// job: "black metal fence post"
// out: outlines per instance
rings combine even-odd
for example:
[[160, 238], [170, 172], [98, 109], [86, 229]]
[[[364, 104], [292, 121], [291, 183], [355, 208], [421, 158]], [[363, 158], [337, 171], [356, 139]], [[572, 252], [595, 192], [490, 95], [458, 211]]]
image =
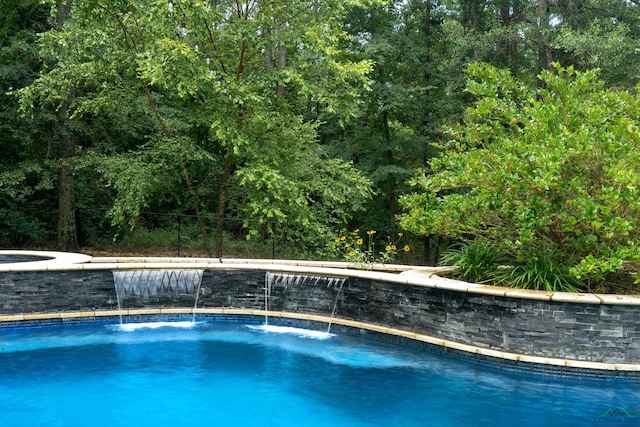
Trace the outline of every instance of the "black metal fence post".
[[178, 257], [182, 256], [181, 255], [181, 228], [182, 216], [180, 215], [179, 214], [177, 218], [178, 232]]
[[272, 221], [272, 233], [271, 237], [272, 245], [272, 259], [275, 259], [275, 239], [276, 233], [276, 221], [275, 217]]

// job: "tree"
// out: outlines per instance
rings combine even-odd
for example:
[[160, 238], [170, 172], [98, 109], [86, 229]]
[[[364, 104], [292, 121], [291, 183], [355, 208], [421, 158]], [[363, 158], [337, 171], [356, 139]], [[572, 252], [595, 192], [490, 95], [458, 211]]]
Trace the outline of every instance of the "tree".
[[2, 0], [0, 6], [4, 13], [0, 19], [0, 97], [0, 127], [2, 154], [0, 161], [0, 244], [7, 246], [26, 245], [51, 240], [55, 235], [55, 223], [51, 221], [51, 212], [55, 210], [55, 198], [50, 195], [55, 175], [51, 165], [47, 164], [50, 130], [50, 116], [40, 114], [28, 118], [20, 117], [17, 99], [11, 93], [29, 84], [37, 77], [41, 64], [36, 45], [37, 33], [49, 29], [49, 9], [38, 1], [24, 1]]
[[352, 10], [349, 17], [348, 31], [353, 36], [347, 49], [357, 58], [374, 60], [374, 68], [370, 75], [372, 82], [370, 89], [362, 92], [363, 103], [357, 118], [343, 127], [329, 120], [321, 129], [324, 143], [329, 149], [347, 159], [353, 160], [356, 166], [372, 180], [376, 193], [356, 222], [360, 227], [390, 230], [396, 230], [397, 196], [407, 190], [404, 183], [411, 175], [412, 169], [422, 165], [425, 157], [432, 155], [426, 141], [436, 134], [440, 117], [450, 112], [446, 105], [441, 105], [443, 87], [434, 85], [441, 81], [442, 76], [435, 45], [442, 35], [437, 14], [432, 11], [432, 1], [417, 0], [408, 2], [391, 1], [383, 5], [372, 5]]
[[603, 70], [601, 76], [609, 85], [632, 87], [637, 83], [637, 43], [640, 25], [637, 18], [640, 13], [640, 5], [636, 2], [612, 0], [560, 1], [538, 0], [491, 0], [480, 2], [473, 0], [460, 0], [446, 3], [448, 12], [447, 27], [458, 34], [457, 38], [450, 40], [451, 59], [460, 61], [464, 65], [474, 62], [486, 62], [501, 68], [508, 68], [521, 79], [533, 82], [540, 70], [549, 68], [552, 62], [557, 62], [566, 67], [572, 65], [581, 70], [599, 67]]
[[596, 71], [582, 72], [556, 65], [554, 71], [544, 71], [539, 75], [544, 88], [531, 88], [514, 78], [509, 72], [484, 64], [474, 64], [468, 68], [470, 79], [466, 89], [477, 98], [474, 106], [467, 109], [463, 123], [447, 128], [450, 138], [439, 144], [443, 155], [433, 161], [430, 168], [419, 173], [412, 183], [422, 191], [403, 197], [402, 203], [407, 211], [402, 217], [402, 225], [407, 229], [421, 234], [436, 233], [459, 239], [484, 242], [517, 259], [524, 255], [542, 258], [550, 253], [576, 277], [598, 279], [623, 267], [625, 261], [634, 261], [640, 258], [640, 141], [638, 125], [640, 117], [640, 99], [636, 94], [605, 88]]
[[[69, 123], [70, 115], [68, 110], [73, 102], [75, 92], [74, 88], [69, 88], [65, 99], [59, 109], [57, 122], [59, 129], [58, 133], [60, 166], [58, 176], [58, 234], [57, 245], [59, 249], [70, 251], [79, 251], [79, 246], [76, 221], [75, 200], [75, 188], [72, 164], [76, 149], [76, 140], [77, 136], [73, 129], [73, 125]], [[57, 20], [55, 30], [59, 32], [63, 31], [64, 26], [70, 15], [73, 0], [56, 0], [56, 14]]]
[[[69, 108], [72, 117], [94, 117], [139, 115], [140, 98], [146, 99], [146, 112], [156, 123], [145, 135], [142, 145], [119, 153], [92, 152], [91, 157], [118, 195], [111, 213], [116, 223], [137, 217], [167, 179], [177, 168], [201, 225], [204, 242], [208, 242], [202, 211], [217, 211], [216, 244], [218, 257], [222, 255], [223, 220], [229, 209], [229, 186], [235, 184], [232, 210], [259, 218], [245, 223], [254, 234], [272, 221], [318, 238], [329, 224], [348, 218], [352, 209], [330, 209], [341, 201], [356, 209], [369, 194], [369, 183], [345, 163], [329, 159], [316, 142], [316, 123], [300, 119], [310, 107], [346, 117], [352, 114], [358, 99], [358, 86], [367, 84], [368, 61], [349, 62], [338, 43], [345, 36], [340, 25], [348, 7], [342, 2], [289, 1], [209, 2], [147, 1], [128, 3], [74, 1], [72, 13], [62, 32], [47, 34], [44, 45], [67, 47], [57, 64], [21, 94], [26, 109], [36, 100], [59, 108], [65, 105], [64, 88], [78, 88]], [[325, 211], [327, 218], [311, 214], [316, 208]], [[304, 178], [304, 186], [286, 184]], [[334, 178], [333, 186], [326, 186], [328, 178]], [[210, 187], [196, 185], [206, 181]]]

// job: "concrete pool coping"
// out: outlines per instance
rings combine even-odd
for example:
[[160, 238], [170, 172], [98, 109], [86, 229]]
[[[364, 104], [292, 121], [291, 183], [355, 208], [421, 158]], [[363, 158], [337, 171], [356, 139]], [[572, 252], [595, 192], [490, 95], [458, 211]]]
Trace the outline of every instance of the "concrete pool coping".
[[[334, 276], [366, 279], [450, 291], [503, 298], [514, 298], [527, 300], [605, 306], [623, 305], [633, 307], [640, 307], [640, 297], [624, 295], [578, 294], [562, 292], [549, 292], [498, 287], [464, 282], [443, 277], [438, 275], [451, 270], [447, 268], [394, 265], [374, 265], [372, 270], [357, 270], [353, 264], [334, 262], [217, 258], [93, 257], [87, 255], [44, 251], [0, 251], [0, 255], [18, 255], [47, 257], [51, 259], [0, 264], [0, 273], [31, 272], [46, 271], [53, 272], [118, 270], [174, 270], [187, 269], [269, 271], [285, 273]], [[64, 319], [100, 318], [115, 316], [184, 314], [273, 316], [278, 318], [304, 320], [328, 323], [401, 337], [473, 355], [533, 365], [543, 365], [590, 370], [640, 373], [640, 364], [626, 363], [613, 363], [539, 356], [498, 350], [454, 341], [424, 334], [360, 321], [314, 314], [222, 307], [218, 308], [155, 308], [120, 310], [63, 311], [55, 313], [0, 314], [0, 322], [15, 322]]]

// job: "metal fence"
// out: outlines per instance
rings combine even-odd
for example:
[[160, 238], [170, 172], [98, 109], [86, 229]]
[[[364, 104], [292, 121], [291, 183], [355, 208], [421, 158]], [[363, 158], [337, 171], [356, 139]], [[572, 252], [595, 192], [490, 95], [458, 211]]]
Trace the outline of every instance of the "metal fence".
[[[78, 210], [79, 235], [81, 246], [97, 252], [106, 252], [110, 251], [126, 254], [150, 256], [216, 256], [219, 250], [215, 246], [215, 233], [216, 217], [208, 216], [203, 217], [211, 253], [207, 253], [195, 215], [145, 211], [136, 222], [136, 227], [132, 229], [118, 229], [110, 224], [105, 210], [86, 208]], [[224, 222], [223, 244], [221, 249], [222, 257], [274, 259], [327, 259], [327, 255], [321, 256], [314, 250], [306, 250], [286, 240], [275, 223], [265, 225], [265, 229], [255, 238], [247, 240], [246, 231], [243, 227], [244, 217], [227, 217]], [[436, 265], [440, 253], [445, 245], [444, 241], [436, 236], [418, 236], [395, 229], [376, 229], [376, 235], [379, 240], [378, 247], [384, 248], [384, 242], [389, 239], [398, 241], [399, 249], [393, 262], [397, 263], [423, 265]], [[327, 236], [328, 243], [336, 236]], [[406, 245], [411, 249], [406, 252], [402, 248]], [[342, 260], [339, 254], [333, 257], [337, 260]], [[402, 237], [397, 240], [398, 233], [402, 233]]]

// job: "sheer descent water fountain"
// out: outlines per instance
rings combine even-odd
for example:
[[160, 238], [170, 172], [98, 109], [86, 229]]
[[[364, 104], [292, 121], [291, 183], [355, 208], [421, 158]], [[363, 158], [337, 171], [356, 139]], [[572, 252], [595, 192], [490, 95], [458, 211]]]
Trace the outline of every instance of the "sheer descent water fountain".
[[[282, 332], [298, 334], [310, 334], [317, 338], [331, 336], [330, 332], [332, 321], [336, 313], [339, 298], [346, 279], [345, 277], [320, 276], [272, 272], [265, 272], [264, 299], [264, 323], [262, 329], [274, 332]], [[330, 315], [326, 332], [312, 331], [303, 331], [298, 328], [294, 328], [269, 325], [269, 303], [275, 288], [278, 291], [283, 295], [281, 303], [282, 308], [292, 309], [291, 305], [284, 296], [288, 293], [293, 294], [311, 294], [319, 289], [336, 289], [336, 295], [331, 306], [328, 311]], [[327, 300], [323, 298], [317, 301]]]
[[[192, 322], [195, 322], [195, 310], [198, 304], [198, 298], [202, 281], [203, 270], [126, 270], [122, 271], [113, 271], [113, 275], [119, 311], [132, 307], [143, 307], [151, 303], [155, 305], [164, 304], [169, 307], [177, 301], [193, 301], [193, 309]], [[119, 316], [122, 324], [122, 315]]]

